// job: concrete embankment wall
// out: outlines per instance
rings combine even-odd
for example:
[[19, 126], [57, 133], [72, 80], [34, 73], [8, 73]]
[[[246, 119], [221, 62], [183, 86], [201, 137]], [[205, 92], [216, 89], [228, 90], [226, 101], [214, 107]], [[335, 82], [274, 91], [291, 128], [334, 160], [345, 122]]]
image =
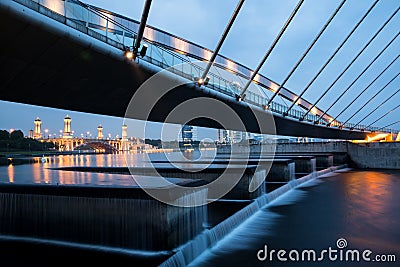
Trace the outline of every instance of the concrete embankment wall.
[[358, 144], [348, 143], [348, 154], [351, 161], [356, 167], [363, 168], [395, 169], [400, 169], [400, 142], [384, 142], [380, 143], [372, 143]]
[[[280, 154], [288, 154], [297, 153], [305, 155], [311, 155], [317, 153], [325, 153], [332, 154], [334, 163], [336, 165], [347, 163], [352, 167], [359, 168], [395, 169], [400, 169], [400, 142], [384, 142], [362, 143], [355, 143], [344, 141], [339, 142], [326, 142], [304, 143], [284, 143], [276, 144], [275, 153]], [[251, 153], [256, 153], [261, 151], [261, 147], [256, 145], [251, 147]], [[271, 145], [266, 145], [262, 150], [274, 152], [274, 150]], [[218, 148], [218, 152], [226, 153], [230, 149], [224, 148]]]
[[350, 166], [361, 168], [395, 169], [400, 169], [400, 142], [383, 142], [363, 143], [341, 142], [326, 142], [322, 143], [310, 143], [288, 144], [278, 144], [276, 147], [276, 153], [291, 153], [295, 152], [308, 153], [332, 153], [334, 156], [334, 161], [340, 161], [346, 158]]

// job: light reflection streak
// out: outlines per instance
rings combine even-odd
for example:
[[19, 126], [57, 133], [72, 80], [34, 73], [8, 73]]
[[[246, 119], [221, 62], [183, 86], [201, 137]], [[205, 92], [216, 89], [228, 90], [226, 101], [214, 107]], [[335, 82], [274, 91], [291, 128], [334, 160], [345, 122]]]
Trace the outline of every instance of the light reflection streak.
[[8, 173], [9, 181], [10, 183], [14, 183], [14, 167], [11, 163], [8, 167]]

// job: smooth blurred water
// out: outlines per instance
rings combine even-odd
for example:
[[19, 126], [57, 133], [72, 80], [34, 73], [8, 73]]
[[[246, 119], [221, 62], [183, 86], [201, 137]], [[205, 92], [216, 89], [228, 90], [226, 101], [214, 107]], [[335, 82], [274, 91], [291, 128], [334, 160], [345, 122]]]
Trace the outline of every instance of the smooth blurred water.
[[[371, 171], [349, 171], [332, 175], [309, 182], [281, 197], [257, 213], [222, 240], [213, 248], [208, 250], [193, 262], [190, 266], [289, 266], [400, 266], [400, 171]], [[269, 250], [277, 250], [283, 249], [288, 252], [293, 249], [312, 249], [320, 251], [329, 247], [337, 249], [336, 241], [340, 238], [346, 238], [349, 249], [357, 249], [361, 251], [368, 249], [373, 252], [372, 257], [377, 254], [395, 254], [398, 262], [345, 262], [325, 260], [321, 262], [280, 262], [275, 256], [273, 261], [258, 261], [257, 252], [267, 244]]]
[[143, 153], [121, 154], [87, 154], [65, 155], [50, 156], [46, 157], [46, 162], [42, 163], [40, 157], [33, 158], [35, 163], [31, 164], [0, 166], [0, 183], [56, 184], [81, 185], [105, 185], [110, 186], [114, 185], [123, 186], [127, 186], [135, 184], [132, 178], [128, 175], [109, 174], [105, 173], [82, 172], [78, 172], [54, 170], [51, 168], [71, 167], [75, 166], [86, 167], [105, 167], [144, 166], [148, 165], [149, 161], [164, 160], [181, 160], [196, 159], [212, 155], [214, 151], [194, 151], [189, 153], [172, 152], [166, 153], [153, 153], [149, 154]]

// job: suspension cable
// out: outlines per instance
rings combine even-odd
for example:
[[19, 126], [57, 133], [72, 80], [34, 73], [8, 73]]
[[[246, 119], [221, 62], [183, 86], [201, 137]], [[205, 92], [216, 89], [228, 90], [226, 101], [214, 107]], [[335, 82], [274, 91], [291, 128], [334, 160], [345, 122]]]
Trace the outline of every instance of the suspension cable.
[[304, 1], [305, 0], [300, 0], [284, 25], [270, 47], [257, 67], [254, 71], [247, 83], [243, 89], [240, 96], [243, 100], [244, 99], [245, 93], [248, 88], [256, 76], [275, 47], [281, 38], [291, 22], [300, 8]]
[[[315, 105], [331, 90], [336, 83], [345, 73], [359, 57], [379, 34], [387, 25], [397, 13], [400, 9], [400, 7], [398, 7], [385, 22], [360, 51], [346, 67], [341, 73], [334, 81], [325, 91], [321, 96], [314, 104]], [[327, 112], [327, 109], [319, 118], [316, 122], [317, 123], [320, 121]], [[308, 110], [306, 114], [308, 114]], [[332, 123], [332, 122], [333, 121], [329, 122]]]
[[389, 111], [373, 122], [367, 126], [362, 130], [364, 130], [371, 126], [372, 125], [385, 117], [394, 111], [398, 108], [400, 107], [400, 104], [398, 105]]
[[[350, 117], [344, 122], [340, 125], [343, 126], [348, 122], [366, 106], [382, 92], [383, 92], [386, 87], [397, 78], [400, 74], [400, 72], [392, 78], [388, 83], [379, 90], [378, 89], [377, 93], [373, 96], [363, 105]], [[374, 81], [370, 83], [367, 87], [370, 87], [377, 79], [378, 78], [384, 73], [387, 68], [378, 76], [378, 77], [374, 79]], [[395, 58], [397, 59], [400, 55], [400, 54]]]
[[378, 131], [386, 128], [396, 124], [399, 123], [400, 123], [400, 120], [397, 121], [392, 123], [378, 129]]
[[[345, 44], [352, 35], [365, 19], [376, 5], [379, 1], [380, 0], [376, 0], [370, 7], [367, 11], [357, 23], [338, 47], [336, 49], [330, 57], [319, 70], [315, 76], [313, 78], [307, 85], [294, 102], [295, 104], [298, 101], [316, 80], [319, 76], [340, 50]], [[303, 118], [315, 107], [315, 104], [309, 108], [307, 112]]]
[[276, 96], [285, 85], [286, 83], [291, 77], [301, 63], [316, 43], [327, 28], [339, 11], [342, 7], [346, 1], [347, 0], [343, 0], [331, 16], [317, 35], [298, 61], [283, 81], [279, 86], [277, 90], [274, 93], [266, 105], [266, 107], [268, 107]]
[[[331, 105], [325, 112], [328, 112], [346, 93], [355, 83], [370, 67], [383, 53], [393, 42], [400, 34], [400, 32], [398, 32], [396, 36], [383, 48], [380, 52], [371, 62], [360, 74], [342, 93]], [[344, 108], [343, 108], [335, 118], [330, 121], [332, 122], [334, 121], [344, 112], [361, 96], [367, 91], [369, 87], [366, 87]]]
[[231, 28], [242, 6], [244, 2], [244, 0], [240, 0], [233, 14], [230, 19], [230, 20], [225, 29], [223, 34], [220, 39], [203, 73], [199, 80], [197, 81], [199, 85], [203, 84], [209, 71], [210, 71], [211, 66], [213, 65], [217, 55], [218, 55], [219, 51]]
[[377, 110], [386, 103], [394, 96], [398, 93], [400, 92], [400, 87], [399, 89], [386, 99], [382, 102], [372, 111], [368, 114], [355, 125], [351, 128], [351, 130], [355, 128], [362, 122], [367, 118], [370, 116]]

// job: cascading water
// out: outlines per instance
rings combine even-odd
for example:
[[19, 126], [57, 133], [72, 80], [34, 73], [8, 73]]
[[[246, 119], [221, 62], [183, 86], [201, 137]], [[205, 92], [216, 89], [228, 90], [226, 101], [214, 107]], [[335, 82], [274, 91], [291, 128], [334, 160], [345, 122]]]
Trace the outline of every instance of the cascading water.
[[[207, 207], [203, 206], [187, 208], [171, 206], [152, 199], [141, 199], [106, 197], [76, 196], [70, 195], [66, 196], [58, 195], [62, 189], [55, 188], [55, 195], [6, 192], [0, 193], [0, 234], [66, 241], [131, 249], [159, 251], [164, 250], [170, 250], [188, 241], [203, 231], [203, 225], [207, 220]], [[207, 196], [207, 190], [200, 190], [194, 193], [181, 196], [177, 201], [181, 203], [204, 203]]]
[[321, 175], [343, 168], [344, 166], [332, 168], [316, 173], [310, 174], [298, 179], [293, 180], [277, 189], [267, 194], [265, 194], [253, 200], [253, 202], [212, 228], [205, 231], [194, 239], [176, 249], [175, 254], [158, 266], [161, 267], [181, 267], [186, 266], [201, 254], [209, 248], [214, 246], [234, 229], [262, 208], [288, 191], [297, 186], [320, 176]]

